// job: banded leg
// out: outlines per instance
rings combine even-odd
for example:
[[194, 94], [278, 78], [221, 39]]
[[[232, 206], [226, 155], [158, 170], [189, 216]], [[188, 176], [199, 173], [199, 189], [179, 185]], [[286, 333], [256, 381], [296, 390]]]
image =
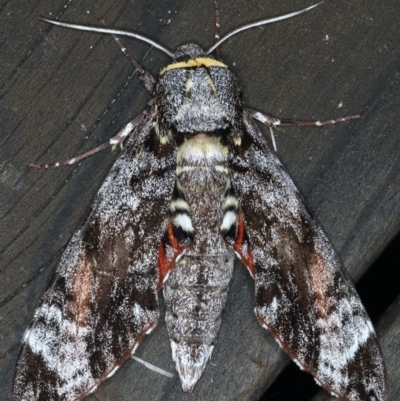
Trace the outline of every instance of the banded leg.
[[[154, 86], [156, 82], [155, 78], [151, 74], [151, 73], [142, 67], [140, 63], [136, 60], [130, 51], [126, 48], [118, 37], [114, 34], [111, 34], [122, 52], [136, 69], [140, 74], [139, 78], [147, 90], [153, 94]], [[107, 28], [109, 28], [106, 23], [103, 17], [98, 20]]]
[[119, 144], [121, 147], [124, 140], [137, 126], [141, 121], [144, 116], [144, 113], [141, 113], [133, 120], [127, 124], [113, 137], [106, 142], [96, 147], [95, 147], [84, 153], [67, 160], [60, 161], [52, 163], [43, 163], [39, 164], [29, 163], [29, 167], [38, 168], [51, 168], [63, 166], [67, 165], [71, 165], [108, 147]]
[[[106, 148], [118, 144], [122, 147], [122, 144], [125, 139], [135, 128], [139, 123], [144, 115], [143, 112], [121, 129], [119, 133], [106, 142], [96, 147], [95, 147], [84, 153], [69, 159], [52, 163], [40, 163], [42, 164], [29, 163], [29, 166], [35, 168], [50, 168], [71, 165]], [[149, 92], [153, 92], [155, 81], [154, 77], [146, 70], [141, 66], [117, 36], [113, 34], [113, 37], [123, 53], [131, 63], [139, 72], [141, 81]], [[108, 28], [104, 18], [100, 18], [99, 20], [104, 26]]]
[[[217, 0], [214, 0], [215, 23], [215, 27], [214, 44], [218, 42], [220, 39], [220, 13], [218, 5]], [[217, 59], [220, 59], [221, 57], [221, 50], [219, 45], [215, 50]]]
[[328, 125], [334, 125], [334, 124], [354, 119], [362, 118], [360, 114], [343, 117], [335, 119], [326, 120], [322, 121], [318, 120], [304, 120], [282, 119], [278, 119], [261, 113], [250, 109], [247, 109], [249, 113], [253, 118], [267, 126], [269, 128], [274, 149], [276, 153], [276, 144], [272, 128], [283, 125], [306, 126], [320, 127]]

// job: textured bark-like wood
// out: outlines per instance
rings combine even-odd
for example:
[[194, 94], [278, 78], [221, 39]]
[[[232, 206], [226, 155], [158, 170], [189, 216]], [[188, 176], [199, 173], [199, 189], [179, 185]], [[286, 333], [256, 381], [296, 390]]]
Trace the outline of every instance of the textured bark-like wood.
[[[11, 400], [11, 386], [14, 368], [24, 330], [65, 246], [88, 212], [93, 198], [118, 154], [106, 151], [72, 167], [44, 171], [28, 169], [27, 162], [60, 160], [78, 154], [111, 137], [145, 107], [148, 96], [129, 64], [110, 37], [52, 27], [38, 21], [37, 16], [56, 17], [71, 22], [96, 25], [99, 17], [103, 15], [110, 26], [141, 32], [171, 49], [186, 42], [195, 42], [207, 48], [214, 39], [213, 2], [170, 0], [162, 2], [149, 0], [65, 3], [46, 0], [31, 2], [17, 0], [4, 4], [0, 12], [2, 81], [0, 105], [1, 134], [0, 139], [0, 213], [1, 251], [0, 305], [1, 331], [0, 354], [0, 392], [2, 400]], [[277, 133], [278, 154], [299, 188], [309, 208], [320, 223], [353, 278], [358, 279], [399, 229], [400, 224], [399, 97], [400, 28], [396, 17], [397, 1], [389, 0], [383, 6], [370, 0], [359, 3], [339, 1], [325, 3], [311, 12], [290, 20], [240, 34], [222, 46], [222, 57], [237, 76], [242, 86], [247, 106], [283, 118], [321, 119], [361, 113], [361, 120], [321, 129], [287, 127]], [[245, 269], [237, 265], [217, 345], [211, 360], [192, 394], [183, 394], [174, 369], [165, 324], [160, 324], [138, 349], [137, 356], [174, 374], [173, 380], [157, 374], [135, 361], [129, 361], [87, 400], [111, 400], [256, 400], [286, 365], [287, 359], [265, 330], [259, 327], [253, 312], [253, 283]], [[302, 8], [310, 3], [296, 0], [289, 4], [276, 1], [220, 1], [222, 34], [244, 23]], [[168, 56], [149, 49], [146, 44], [124, 39], [131, 50], [155, 75], [168, 60]], [[389, 355], [386, 340], [397, 334], [399, 325], [379, 329], [385, 356]], [[389, 393], [392, 398], [390, 378], [396, 376], [395, 365], [388, 361]], [[397, 308], [389, 312], [397, 318]]]

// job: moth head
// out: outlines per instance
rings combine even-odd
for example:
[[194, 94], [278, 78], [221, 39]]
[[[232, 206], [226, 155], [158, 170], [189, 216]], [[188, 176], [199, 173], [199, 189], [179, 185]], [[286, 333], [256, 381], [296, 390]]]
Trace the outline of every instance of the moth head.
[[173, 60], [174, 62], [178, 62], [182, 61], [185, 62], [191, 59], [194, 59], [198, 57], [206, 56], [206, 52], [199, 46], [195, 44], [189, 43], [191, 44], [186, 44], [179, 47], [173, 55]]

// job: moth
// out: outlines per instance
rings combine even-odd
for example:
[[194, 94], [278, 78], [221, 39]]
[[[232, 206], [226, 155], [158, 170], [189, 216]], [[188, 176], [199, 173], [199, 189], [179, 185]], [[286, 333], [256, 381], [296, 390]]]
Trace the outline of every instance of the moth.
[[270, 150], [254, 120], [260, 121], [270, 128], [283, 124], [320, 126], [358, 118], [353, 116], [327, 121], [311, 121], [280, 120], [249, 109], [243, 105], [241, 89], [234, 75], [220, 59], [219, 51], [222, 41], [243, 30], [293, 17], [310, 10], [319, 4], [281, 16], [254, 23], [237, 29], [220, 39], [218, 6], [214, 0], [216, 20], [214, 45], [206, 51], [194, 44], [183, 45], [173, 53], [149, 39], [137, 34], [105, 28], [96, 28], [45, 20], [53, 24], [76, 29], [129, 36], [142, 40], [167, 53], [173, 61], [160, 72], [157, 80], [141, 67], [116, 36], [117, 42], [139, 72], [144, 84], [151, 94], [147, 109], [129, 123], [110, 141], [78, 157], [62, 162], [33, 166], [40, 167], [55, 167], [72, 163], [110, 145], [127, 143], [97, 194], [91, 214], [69, 243], [25, 333], [14, 380], [14, 401], [71, 401], [83, 399], [109, 377], [132, 355], [143, 338], [152, 331], [158, 321], [158, 292], [163, 290], [166, 306], [166, 321], [174, 360], [184, 391], [191, 392], [202, 373], [215, 345], [236, 257], [244, 264], [255, 281], [255, 314], [260, 324], [269, 331], [286, 353], [303, 369], [311, 373], [323, 388], [347, 401], [381, 401], [385, 399], [385, 374], [382, 356], [373, 327], [352, 284], [324, 233], [309, 213], [292, 181], [274, 152]]

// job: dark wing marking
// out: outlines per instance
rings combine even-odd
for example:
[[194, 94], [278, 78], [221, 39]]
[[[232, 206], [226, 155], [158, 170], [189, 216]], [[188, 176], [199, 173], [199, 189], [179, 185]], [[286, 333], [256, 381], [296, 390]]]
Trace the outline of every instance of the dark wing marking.
[[142, 338], [155, 327], [158, 319], [157, 291], [158, 275], [157, 259], [161, 237], [165, 231], [169, 204], [174, 185], [176, 160], [175, 147], [170, 143], [161, 144], [154, 128], [153, 113], [151, 109], [128, 142], [126, 149], [116, 162], [96, 197], [93, 210], [83, 227], [76, 232], [63, 255], [52, 280], [35, 312], [33, 320], [25, 335], [14, 382], [14, 400], [24, 400], [69, 401], [82, 399], [108, 377], [131, 355]]
[[261, 133], [247, 112], [244, 112], [244, 131], [241, 141], [235, 140], [230, 159], [232, 185], [239, 199], [253, 255], [255, 271], [255, 313], [261, 325], [269, 330], [285, 351], [302, 368], [314, 375], [317, 382], [327, 390], [346, 400], [376, 401], [385, 399], [385, 373], [381, 353], [374, 330], [353, 285], [344, 271], [335, 252], [322, 231], [308, 212], [294, 184], [275, 155], [267, 147]]

